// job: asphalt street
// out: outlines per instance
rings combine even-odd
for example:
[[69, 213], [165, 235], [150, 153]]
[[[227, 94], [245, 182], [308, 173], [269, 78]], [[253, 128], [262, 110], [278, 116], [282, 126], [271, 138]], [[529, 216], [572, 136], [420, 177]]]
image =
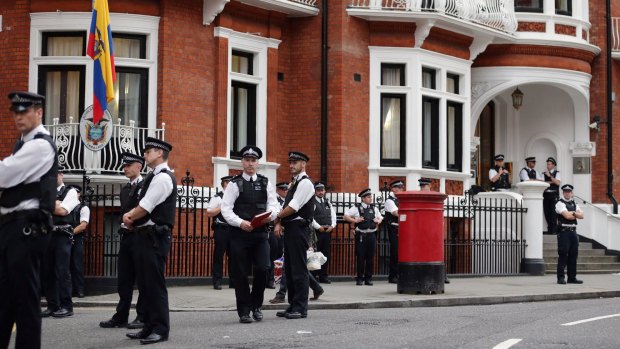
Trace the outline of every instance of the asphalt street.
[[[618, 298], [564, 301], [499, 304], [499, 305], [347, 310], [310, 310], [308, 319], [292, 320], [277, 318], [273, 309], [265, 311], [265, 318], [261, 323], [239, 324], [235, 311], [172, 312], [170, 341], [153, 345], [154, 348], [351, 348], [529, 348], [620, 348], [620, 303]], [[125, 338], [126, 329], [103, 329], [98, 327], [99, 321], [107, 319], [113, 312], [113, 308], [75, 308], [75, 316], [64, 319], [43, 319], [43, 348], [127, 348], [140, 346], [139, 342]]]

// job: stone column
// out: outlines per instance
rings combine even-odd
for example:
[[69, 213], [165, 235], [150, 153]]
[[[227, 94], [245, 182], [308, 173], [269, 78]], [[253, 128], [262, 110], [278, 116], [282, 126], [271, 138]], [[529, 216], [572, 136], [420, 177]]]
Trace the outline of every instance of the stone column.
[[526, 242], [525, 255], [521, 262], [521, 272], [533, 275], [545, 275], [545, 267], [543, 257], [543, 192], [550, 185], [540, 181], [527, 181], [516, 184], [516, 188], [523, 197], [523, 207], [527, 208], [527, 212], [525, 215], [523, 230], [523, 238]]

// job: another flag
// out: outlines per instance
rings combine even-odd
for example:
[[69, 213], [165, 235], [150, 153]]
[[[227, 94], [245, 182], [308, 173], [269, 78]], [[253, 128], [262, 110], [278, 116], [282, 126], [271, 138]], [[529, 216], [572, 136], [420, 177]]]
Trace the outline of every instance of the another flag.
[[107, 0], [93, 0], [93, 7], [92, 18], [87, 49], [87, 53], [94, 61], [93, 115], [93, 123], [96, 125], [103, 116], [103, 114], [108, 107], [108, 103], [114, 100], [114, 81], [116, 80], [112, 34], [110, 27], [109, 11]]

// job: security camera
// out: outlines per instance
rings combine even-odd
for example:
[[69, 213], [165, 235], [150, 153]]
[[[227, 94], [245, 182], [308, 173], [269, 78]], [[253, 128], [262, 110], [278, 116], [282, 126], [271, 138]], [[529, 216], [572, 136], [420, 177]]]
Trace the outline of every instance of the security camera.
[[600, 122], [596, 121], [594, 122], [590, 124], [589, 123], [589, 128], [594, 130], [598, 130], [599, 128], [599, 123]]

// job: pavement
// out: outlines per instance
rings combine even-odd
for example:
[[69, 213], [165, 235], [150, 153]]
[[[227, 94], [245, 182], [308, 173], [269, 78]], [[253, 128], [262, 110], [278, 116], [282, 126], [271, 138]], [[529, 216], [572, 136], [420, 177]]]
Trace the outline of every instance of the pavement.
[[[325, 293], [317, 300], [309, 300], [309, 309], [355, 309], [479, 305], [524, 302], [585, 299], [620, 297], [620, 274], [585, 274], [577, 277], [585, 282], [580, 285], [575, 284], [557, 285], [555, 275], [533, 276], [479, 277], [453, 277], [445, 287], [444, 293], [436, 294], [397, 294], [397, 285], [376, 279], [373, 286], [356, 286], [354, 281], [335, 281], [330, 284], [322, 284]], [[168, 288], [170, 310], [179, 312], [186, 311], [235, 311], [235, 291], [224, 285], [222, 290], [215, 290], [210, 286], [176, 286]], [[118, 300], [118, 294], [107, 294], [73, 299], [75, 307], [115, 307]], [[266, 289], [263, 310], [285, 309], [287, 304], [271, 304], [267, 301], [274, 297], [277, 290]], [[134, 305], [137, 298], [137, 292], [133, 298]]]

